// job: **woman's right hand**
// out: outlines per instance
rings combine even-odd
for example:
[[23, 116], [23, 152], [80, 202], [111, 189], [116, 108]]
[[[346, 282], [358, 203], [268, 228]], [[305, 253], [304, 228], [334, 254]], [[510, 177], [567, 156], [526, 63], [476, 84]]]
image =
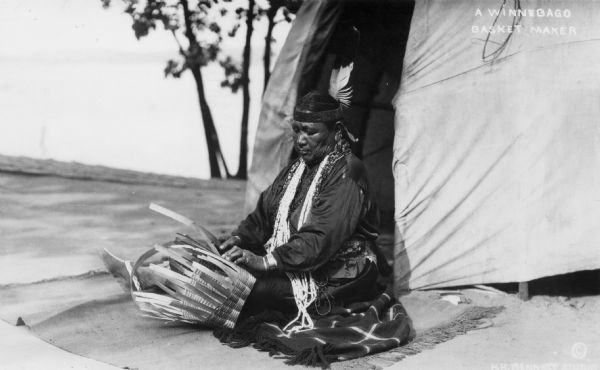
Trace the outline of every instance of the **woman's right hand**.
[[218, 248], [221, 254], [225, 253], [226, 252], [235, 246], [240, 246], [241, 244], [241, 238], [238, 236], [231, 236], [231, 237], [221, 244]]
[[233, 246], [231, 249], [222, 255], [225, 259], [239, 265], [245, 266], [251, 270], [258, 271], [263, 271], [263, 272], [268, 270], [268, 265], [264, 257], [259, 256], [247, 250], [242, 249], [237, 246]]

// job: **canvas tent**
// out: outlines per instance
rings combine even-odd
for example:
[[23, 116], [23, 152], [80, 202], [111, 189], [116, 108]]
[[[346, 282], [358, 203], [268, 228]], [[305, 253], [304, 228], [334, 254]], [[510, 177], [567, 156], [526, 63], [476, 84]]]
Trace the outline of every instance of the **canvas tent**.
[[600, 1], [522, 0], [440, 0], [345, 2], [305, 0], [300, 10], [276, 64], [263, 101], [247, 189], [247, 210], [251, 209], [258, 196], [290, 158], [292, 148], [289, 120], [297, 96], [317, 86], [327, 72], [327, 60], [336, 23], [352, 22], [362, 34], [354, 72], [355, 96], [347, 118], [350, 128], [364, 140], [360, 152], [372, 178], [375, 195], [384, 215], [393, 213], [395, 236], [395, 279], [397, 290], [493, 283], [527, 281], [546, 276], [600, 268], [600, 69]]

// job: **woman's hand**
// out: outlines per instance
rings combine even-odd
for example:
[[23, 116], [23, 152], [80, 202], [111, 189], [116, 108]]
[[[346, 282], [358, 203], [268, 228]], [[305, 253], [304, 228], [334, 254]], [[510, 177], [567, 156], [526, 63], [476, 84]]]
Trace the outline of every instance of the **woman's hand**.
[[242, 249], [237, 246], [233, 246], [230, 250], [223, 254], [223, 257], [227, 260], [231, 261], [239, 265], [246, 266], [246, 267], [255, 271], [267, 271], [267, 266], [266, 262], [264, 258], [253, 253], [247, 250]]
[[221, 254], [231, 249], [232, 247], [237, 246], [239, 247], [241, 244], [241, 238], [238, 236], [231, 236], [221, 244], [218, 248]]

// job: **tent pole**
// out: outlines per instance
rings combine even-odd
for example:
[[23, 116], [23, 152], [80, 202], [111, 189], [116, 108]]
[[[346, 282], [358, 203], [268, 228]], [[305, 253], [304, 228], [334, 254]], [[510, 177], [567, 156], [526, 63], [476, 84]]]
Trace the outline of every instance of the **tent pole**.
[[530, 298], [529, 293], [529, 289], [528, 282], [519, 282], [518, 285], [518, 296], [521, 300], [526, 301], [528, 301]]

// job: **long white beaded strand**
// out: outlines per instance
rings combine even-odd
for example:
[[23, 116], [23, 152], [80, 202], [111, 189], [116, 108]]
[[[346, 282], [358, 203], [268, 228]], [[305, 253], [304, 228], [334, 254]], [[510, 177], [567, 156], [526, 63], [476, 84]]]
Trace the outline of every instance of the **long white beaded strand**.
[[[286, 273], [291, 283], [295, 300], [298, 310], [297, 316], [285, 326], [283, 330], [290, 333], [314, 328], [314, 324], [308, 312], [308, 307], [317, 299], [317, 287], [311, 273], [301, 272], [297, 273]], [[302, 176], [306, 167], [305, 163], [301, 160], [299, 164], [296, 168], [280, 202], [277, 213], [274, 228], [273, 235], [266, 244], [266, 248], [269, 253], [281, 245], [285, 244], [289, 240], [290, 234], [289, 220], [288, 219], [290, 206], [294, 198]], [[316, 174], [311, 183], [309, 189], [302, 205], [300, 216], [298, 222], [297, 226], [298, 231], [307, 220], [317, 188], [324, 169], [329, 161], [329, 155], [327, 155], [320, 164]]]

